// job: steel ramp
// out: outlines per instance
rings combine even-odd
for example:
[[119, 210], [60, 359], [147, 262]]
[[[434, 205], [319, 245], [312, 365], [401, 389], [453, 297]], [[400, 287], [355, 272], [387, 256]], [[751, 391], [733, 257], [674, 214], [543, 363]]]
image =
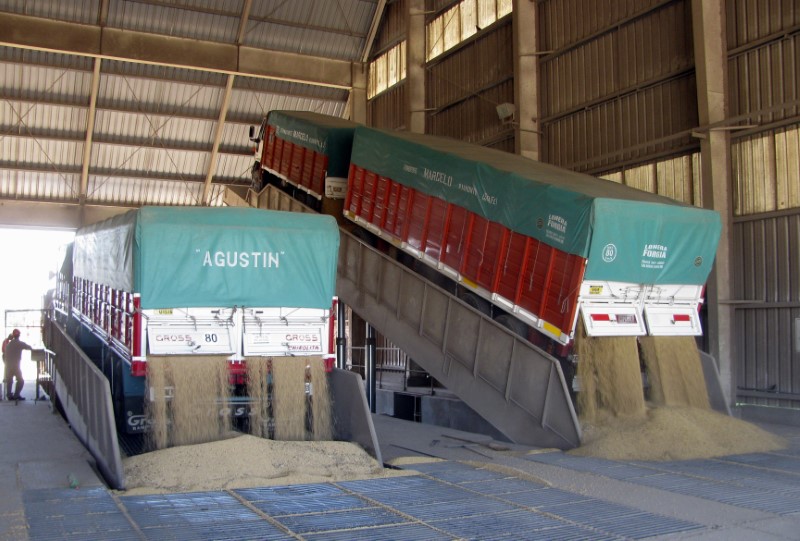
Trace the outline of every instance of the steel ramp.
[[336, 291], [340, 299], [412, 358], [418, 364], [513, 442], [532, 446], [570, 449], [580, 445], [581, 431], [560, 366], [557, 360], [396, 261], [342, 230]]

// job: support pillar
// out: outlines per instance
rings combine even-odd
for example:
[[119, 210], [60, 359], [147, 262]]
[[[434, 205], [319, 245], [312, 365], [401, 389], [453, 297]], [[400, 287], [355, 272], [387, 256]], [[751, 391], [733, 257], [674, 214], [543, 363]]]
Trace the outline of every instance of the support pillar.
[[514, 90], [516, 113], [514, 118], [515, 138], [515, 152], [525, 157], [536, 160], [540, 159], [541, 136], [539, 124], [539, 53], [537, 43], [538, 28], [537, 3], [530, 0], [513, 0], [512, 18], [514, 51]]
[[352, 66], [352, 86], [349, 99], [350, 113], [350, 120], [362, 124], [367, 125], [367, 63], [354, 62]]
[[408, 131], [415, 133], [425, 133], [426, 129], [425, 70], [426, 57], [425, 4], [425, 0], [408, 0], [407, 41], [407, 62], [406, 85], [408, 100], [408, 113], [406, 125]]
[[734, 404], [736, 383], [734, 347], [735, 329], [734, 311], [732, 306], [734, 277], [731, 260], [732, 252], [732, 198], [730, 134], [725, 130], [703, 130], [703, 127], [723, 122], [728, 115], [727, 80], [727, 49], [725, 19], [725, 0], [692, 0], [692, 18], [697, 84], [698, 111], [701, 137], [702, 187], [702, 206], [719, 211], [723, 223], [722, 234], [713, 270], [709, 278], [706, 296], [708, 315], [708, 336], [709, 352], [717, 360], [724, 393], [728, 404]]

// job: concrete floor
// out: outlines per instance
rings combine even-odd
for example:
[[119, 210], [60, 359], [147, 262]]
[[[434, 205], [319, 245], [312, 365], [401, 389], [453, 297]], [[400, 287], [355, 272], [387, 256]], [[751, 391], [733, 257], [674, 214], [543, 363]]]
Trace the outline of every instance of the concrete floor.
[[0, 403], [0, 474], [5, 481], [0, 486], [0, 540], [79, 539], [409, 539], [610, 539], [777, 540], [800, 539], [800, 427], [780, 425], [760, 425], [789, 439], [787, 451], [708, 460], [661, 463], [621, 462], [575, 457], [559, 451], [504, 444], [489, 437], [377, 415], [373, 417], [385, 463], [401, 457], [416, 457], [421, 463], [403, 466], [418, 473], [411, 477], [313, 485], [147, 497], [121, 496], [108, 491], [91, 466], [92, 460], [59, 415], [53, 414], [48, 401], [35, 401], [33, 383], [23, 391], [28, 401]]

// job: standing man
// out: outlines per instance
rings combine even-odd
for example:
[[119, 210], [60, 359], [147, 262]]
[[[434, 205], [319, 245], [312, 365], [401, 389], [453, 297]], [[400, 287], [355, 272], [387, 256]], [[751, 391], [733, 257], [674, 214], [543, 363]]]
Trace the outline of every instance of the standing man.
[[[5, 350], [7, 345], [13, 338], [13, 333], [9, 334], [7, 338], [2, 342], [2, 359], [5, 366]], [[5, 385], [3, 383], [3, 387], [0, 390], [0, 399], [2, 399], [2, 391]], [[5, 381], [5, 376], [3, 381], [4, 383]]]
[[[20, 365], [22, 352], [24, 350], [32, 350], [31, 346], [20, 340], [20, 330], [14, 329], [12, 333], [12, 338], [5, 346], [4, 351], [5, 373], [5, 385], [7, 398], [10, 400], [26, 400], [20, 394], [24, 385], [24, 381]], [[11, 395], [12, 382], [12, 378], [16, 378], [15, 394]]]

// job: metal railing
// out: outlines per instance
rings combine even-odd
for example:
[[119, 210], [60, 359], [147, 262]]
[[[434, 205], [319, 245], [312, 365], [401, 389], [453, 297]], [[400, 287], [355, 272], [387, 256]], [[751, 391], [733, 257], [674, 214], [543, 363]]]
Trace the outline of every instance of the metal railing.
[[46, 318], [44, 326], [45, 345], [56, 354], [49, 355], [48, 366], [55, 394], [61, 405], [74, 432], [96, 460], [98, 468], [112, 488], [119, 489], [125, 488], [125, 481], [118, 441], [109, 381], [72, 339], [68, 336], [63, 328], [51, 318]]

